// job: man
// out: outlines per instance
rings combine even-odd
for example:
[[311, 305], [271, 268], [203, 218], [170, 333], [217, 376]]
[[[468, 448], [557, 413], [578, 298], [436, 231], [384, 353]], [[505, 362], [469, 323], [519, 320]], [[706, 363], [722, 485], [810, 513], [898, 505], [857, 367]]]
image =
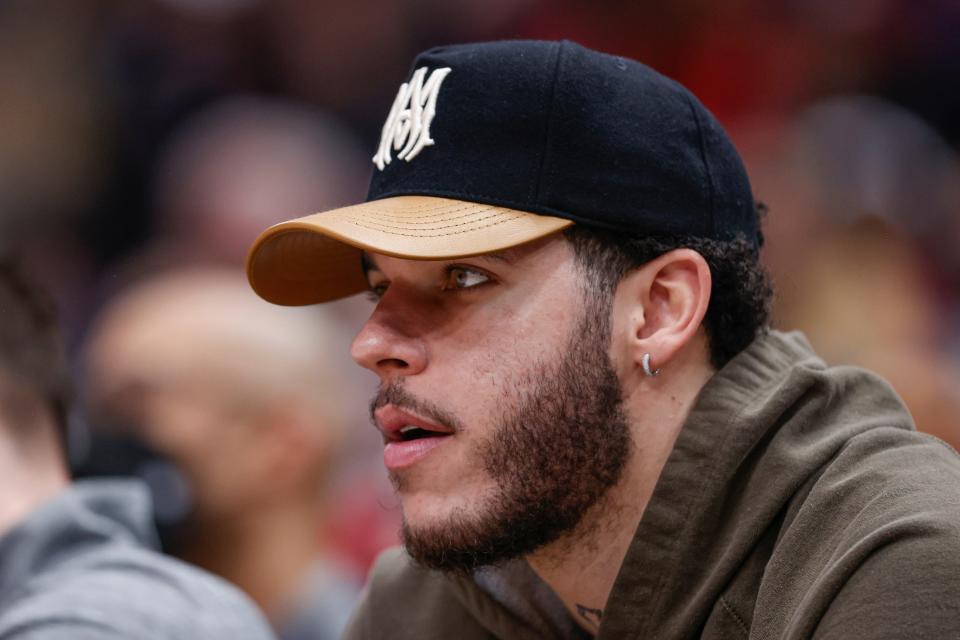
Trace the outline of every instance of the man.
[[[345, 418], [340, 408], [346, 388], [336, 371], [333, 344], [339, 329], [333, 317], [313, 308], [290, 314], [255, 297], [236, 270], [219, 267], [192, 267], [146, 278], [113, 299], [100, 314], [90, 334], [86, 352], [88, 396], [100, 435], [124, 435], [165, 459], [187, 487], [176, 518], [168, 519], [170, 552], [235, 583], [256, 601], [283, 639], [338, 639], [357, 600], [356, 579], [342, 568], [328, 537], [332, 468], [342, 441]], [[140, 467], [149, 478], [157, 463]]]
[[51, 305], [19, 276], [8, 262], [0, 263], [0, 420], [0, 639], [69, 639], [89, 640], [129, 638], [172, 639], [177, 638], [264, 639], [272, 637], [262, 617], [244, 596], [222, 581], [153, 551], [155, 533], [149, 526], [150, 509], [143, 486], [125, 481], [69, 482], [63, 448], [68, 379]]
[[825, 368], [801, 336], [766, 331], [769, 288], [758, 258], [761, 236], [749, 182], [736, 152], [716, 121], [687, 90], [638, 63], [590, 51], [572, 43], [504, 42], [436, 48], [417, 57], [384, 125], [367, 203], [279, 224], [258, 238], [247, 261], [251, 284], [263, 297], [281, 304], [310, 304], [369, 288], [378, 304], [352, 345], [355, 359], [381, 377], [371, 413], [384, 438], [384, 460], [403, 504], [405, 551], [382, 556], [348, 632], [348, 638], [845, 638], [952, 637], [960, 633], [960, 466], [950, 447], [914, 432], [909, 415], [887, 384], [862, 370]]

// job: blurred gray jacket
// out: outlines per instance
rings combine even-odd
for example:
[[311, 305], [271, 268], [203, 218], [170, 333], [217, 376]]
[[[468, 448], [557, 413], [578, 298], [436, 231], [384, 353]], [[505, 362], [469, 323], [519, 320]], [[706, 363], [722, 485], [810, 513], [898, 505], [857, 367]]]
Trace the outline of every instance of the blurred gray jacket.
[[26, 520], [0, 538], [0, 640], [56, 639], [89, 640], [132, 638], [157, 640], [190, 639], [258, 640], [273, 638], [265, 619], [245, 596], [227, 583], [196, 568], [154, 551], [156, 541], [147, 489], [133, 480], [82, 480], [33, 512]]

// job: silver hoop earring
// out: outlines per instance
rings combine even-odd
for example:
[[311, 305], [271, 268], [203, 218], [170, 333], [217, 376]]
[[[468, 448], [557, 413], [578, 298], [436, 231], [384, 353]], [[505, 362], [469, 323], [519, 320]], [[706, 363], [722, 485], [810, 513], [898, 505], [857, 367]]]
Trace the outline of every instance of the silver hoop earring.
[[650, 353], [645, 353], [642, 357], [642, 364], [645, 374], [649, 377], [655, 377], [659, 375], [661, 371], [661, 369], [652, 370], [650, 364]]

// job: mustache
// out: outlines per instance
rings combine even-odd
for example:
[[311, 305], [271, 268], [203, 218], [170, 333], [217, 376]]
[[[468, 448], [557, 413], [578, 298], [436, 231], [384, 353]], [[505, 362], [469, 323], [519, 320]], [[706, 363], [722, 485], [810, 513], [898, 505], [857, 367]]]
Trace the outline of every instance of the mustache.
[[435, 403], [416, 396], [405, 389], [401, 380], [379, 387], [369, 406], [369, 416], [372, 423], [376, 426], [375, 415], [376, 410], [387, 405], [392, 405], [415, 414], [432, 421], [450, 428], [455, 432], [463, 431], [463, 426], [458, 418]]

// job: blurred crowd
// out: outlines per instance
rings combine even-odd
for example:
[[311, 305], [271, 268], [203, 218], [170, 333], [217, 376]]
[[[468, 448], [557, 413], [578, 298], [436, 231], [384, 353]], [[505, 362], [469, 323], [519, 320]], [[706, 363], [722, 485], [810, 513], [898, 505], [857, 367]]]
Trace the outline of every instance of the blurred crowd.
[[138, 474], [150, 484], [165, 549], [234, 582], [252, 596], [286, 638], [309, 637], [323, 611], [346, 613], [375, 553], [393, 542], [398, 518], [365, 406], [376, 381], [349, 362], [349, 339], [371, 308], [364, 300], [346, 300], [316, 309], [282, 310], [255, 299], [241, 271], [246, 249], [259, 232], [274, 222], [364, 199], [376, 139], [394, 93], [417, 50], [443, 43], [500, 38], [569, 38], [598, 49], [639, 59], [688, 85], [720, 119], [744, 156], [758, 199], [767, 204], [765, 259], [776, 285], [775, 326], [803, 330], [829, 363], [864, 365], [884, 375], [905, 399], [920, 428], [960, 447], [960, 223], [960, 4], [952, 0], [733, 0], [729, 2], [621, 0], [46, 0], [0, 1], [0, 253], [13, 256], [55, 294], [77, 378], [79, 402], [70, 420], [69, 451], [75, 474]]

